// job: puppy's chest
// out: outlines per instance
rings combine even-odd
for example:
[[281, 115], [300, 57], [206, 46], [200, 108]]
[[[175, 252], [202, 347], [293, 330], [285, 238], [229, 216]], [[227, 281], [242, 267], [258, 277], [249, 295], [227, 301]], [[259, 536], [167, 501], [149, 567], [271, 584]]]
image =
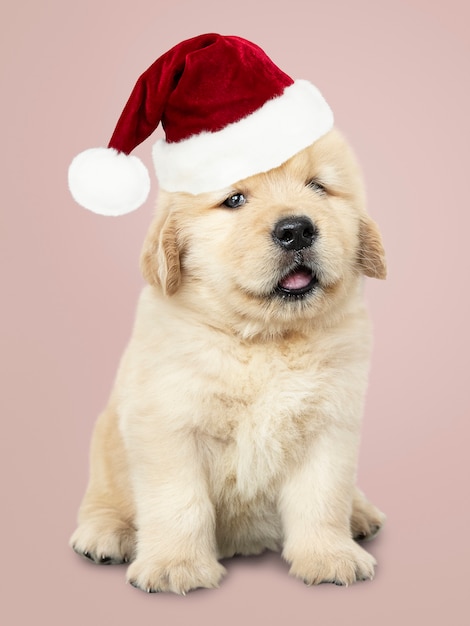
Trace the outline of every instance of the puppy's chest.
[[261, 355], [256, 353], [247, 358], [228, 357], [225, 363], [208, 377], [202, 371], [193, 378], [195, 436], [211, 462], [214, 473], [225, 483], [229, 481], [239, 491], [249, 496], [262, 489], [281, 475], [290, 463], [301, 457], [310, 438], [321, 426], [315, 407], [320, 396], [319, 381], [310, 358], [286, 359], [281, 354]]
[[276, 372], [272, 370], [263, 372], [243, 371], [239, 376], [229, 380], [223, 380], [221, 385], [207, 385], [202, 395], [200, 405], [196, 410], [198, 425], [205, 433], [221, 441], [230, 441], [241, 437], [244, 432], [266, 439], [284, 437], [292, 430], [301, 430], [306, 426], [305, 422], [315, 400], [315, 377], [306, 373], [299, 379], [289, 372]]

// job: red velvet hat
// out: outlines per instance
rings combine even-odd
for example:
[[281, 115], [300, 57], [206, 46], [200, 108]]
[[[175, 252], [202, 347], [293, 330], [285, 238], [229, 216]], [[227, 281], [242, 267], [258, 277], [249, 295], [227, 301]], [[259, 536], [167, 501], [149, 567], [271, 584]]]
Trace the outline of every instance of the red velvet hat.
[[222, 189], [244, 178], [277, 167], [330, 130], [333, 124], [332, 112], [316, 87], [304, 80], [293, 80], [278, 68], [257, 45], [238, 37], [206, 34], [182, 42], [157, 59], [139, 78], [123, 111], [107, 148], [89, 149], [75, 157], [69, 169], [69, 186], [74, 199], [84, 207], [104, 215], [119, 215], [132, 211], [145, 202], [150, 188], [150, 180], [146, 168], [137, 157], [130, 155], [133, 149], [150, 136], [161, 122], [166, 138], [158, 140], [153, 148], [153, 159], [160, 186], [168, 191], [181, 191], [195, 194]]

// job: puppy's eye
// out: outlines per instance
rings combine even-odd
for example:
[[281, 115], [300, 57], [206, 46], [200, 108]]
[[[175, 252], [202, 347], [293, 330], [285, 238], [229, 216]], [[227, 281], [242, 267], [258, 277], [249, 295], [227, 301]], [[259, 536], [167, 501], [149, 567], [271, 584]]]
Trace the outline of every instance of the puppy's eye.
[[246, 199], [244, 195], [240, 193], [236, 193], [225, 200], [221, 205], [231, 209], [235, 209], [240, 207], [244, 205], [246, 203]]
[[320, 195], [322, 195], [326, 194], [326, 189], [317, 179], [313, 179], [307, 182], [307, 187], [311, 188], [313, 190]]

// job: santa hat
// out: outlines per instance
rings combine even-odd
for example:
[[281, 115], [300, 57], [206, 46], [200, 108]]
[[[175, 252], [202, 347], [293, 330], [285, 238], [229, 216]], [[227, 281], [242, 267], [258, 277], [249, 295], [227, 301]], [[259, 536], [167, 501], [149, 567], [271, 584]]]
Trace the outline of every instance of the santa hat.
[[161, 122], [166, 138], [158, 140], [153, 147], [153, 160], [160, 187], [168, 191], [180, 191], [195, 194], [223, 189], [246, 177], [277, 167], [330, 130], [333, 124], [332, 112], [317, 88], [308, 81], [292, 79], [278, 68], [258, 46], [239, 37], [205, 34], [180, 43], [156, 60], [139, 78], [121, 115], [107, 148], [92, 148], [77, 155], [69, 167], [69, 187], [75, 200], [90, 211], [105, 215], [121, 215], [136, 209], [145, 202], [150, 188], [150, 179], [144, 164], [136, 157], [131, 155], [132, 150], [151, 135]]

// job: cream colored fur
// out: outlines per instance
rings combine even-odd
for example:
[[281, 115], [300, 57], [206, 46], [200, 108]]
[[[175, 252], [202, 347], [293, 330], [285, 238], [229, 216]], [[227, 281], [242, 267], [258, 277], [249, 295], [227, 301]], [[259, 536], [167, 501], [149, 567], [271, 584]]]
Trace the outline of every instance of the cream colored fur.
[[[142, 270], [149, 283], [141, 295], [132, 337], [124, 355], [108, 406], [97, 422], [92, 444], [90, 481], [71, 543], [76, 551], [97, 562], [130, 562], [127, 579], [142, 590], [184, 593], [198, 587], [217, 587], [225, 570], [218, 560], [237, 554], [257, 554], [266, 549], [280, 550], [291, 566], [291, 573], [311, 585], [326, 581], [344, 585], [373, 577], [375, 561], [354, 539], [374, 537], [384, 517], [355, 486], [359, 436], [370, 350], [370, 330], [362, 296], [363, 275], [385, 278], [385, 260], [378, 230], [365, 211], [362, 185], [354, 157], [336, 129], [280, 167], [245, 180], [219, 192], [199, 195], [161, 193], [156, 216], [142, 250]], [[293, 255], [287, 255], [270, 235], [278, 219], [294, 215], [308, 215], [319, 231], [310, 258], [321, 285], [303, 300], [291, 300], [272, 295]], [[228, 209], [221, 203], [233, 193], [244, 193], [248, 203], [238, 209]], [[311, 179], [319, 180], [327, 192], [307, 186]]]

